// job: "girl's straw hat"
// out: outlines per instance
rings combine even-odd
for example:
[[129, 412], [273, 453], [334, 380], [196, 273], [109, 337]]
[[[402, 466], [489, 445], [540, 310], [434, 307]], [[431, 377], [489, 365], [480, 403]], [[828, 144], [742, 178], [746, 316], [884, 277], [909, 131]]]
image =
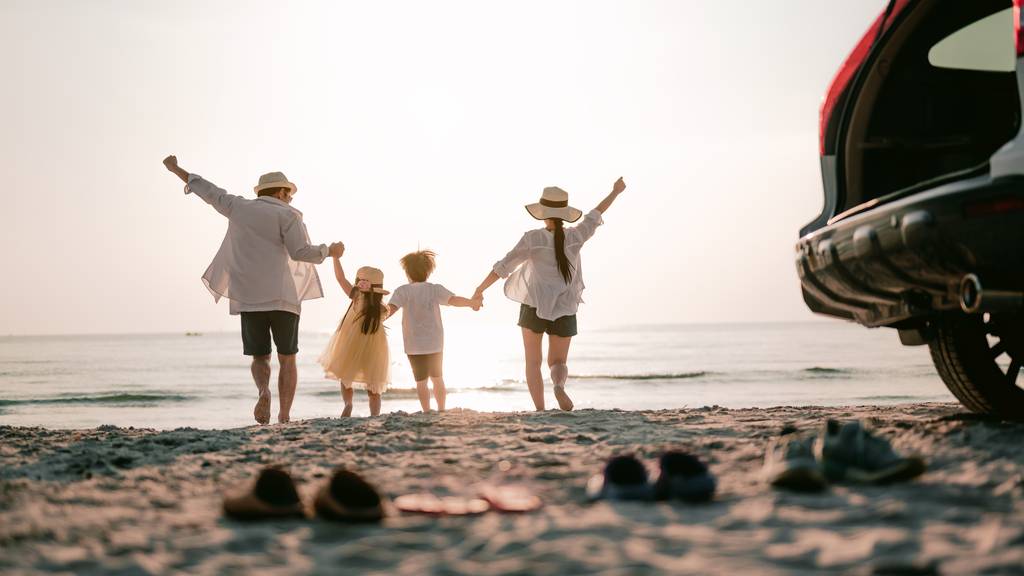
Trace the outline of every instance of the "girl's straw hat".
[[535, 219], [542, 220], [553, 218], [571, 222], [577, 221], [582, 215], [582, 211], [568, 205], [568, 193], [557, 187], [545, 187], [543, 191], [540, 202], [527, 205], [526, 209]]
[[389, 294], [389, 291], [383, 289], [384, 274], [381, 270], [371, 267], [365, 266], [358, 269], [356, 276], [357, 283], [360, 280], [366, 280], [370, 282], [373, 292], [385, 295]]
[[297, 187], [294, 183], [290, 182], [282, 172], [271, 172], [261, 176], [258, 183], [254, 188], [254, 192], [258, 193], [262, 190], [269, 188], [279, 188], [277, 187], [289, 188], [292, 194], [297, 193]]

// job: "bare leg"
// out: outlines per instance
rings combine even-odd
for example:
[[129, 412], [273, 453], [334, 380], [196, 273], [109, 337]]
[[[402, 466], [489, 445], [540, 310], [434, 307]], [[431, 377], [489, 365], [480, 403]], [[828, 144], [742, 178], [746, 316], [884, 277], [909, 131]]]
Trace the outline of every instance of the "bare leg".
[[573, 403], [565, 391], [564, 386], [568, 376], [567, 359], [571, 341], [571, 337], [564, 337], [549, 335], [548, 363], [554, 388], [554, 394], [562, 410], [570, 412], [573, 408]]
[[279, 378], [278, 382], [279, 396], [279, 411], [278, 422], [285, 423], [290, 421], [290, 412], [297, 386], [297, 376], [296, 355], [285, 355], [279, 354]]
[[371, 416], [378, 416], [381, 411], [381, 395], [372, 393], [368, 391], [367, 393]]
[[346, 387], [344, 382], [340, 382], [342, 399], [343, 399], [344, 405], [343, 411], [341, 415], [343, 417], [347, 417], [351, 416], [353, 405], [353, 390]]
[[416, 382], [418, 396], [422, 410], [425, 413], [430, 411], [430, 396], [426, 379]]
[[541, 372], [542, 354], [542, 342], [543, 334], [536, 333], [526, 328], [522, 328], [525, 359], [525, 370], [529, 390], [537, 411], [545, 410], [543, 379]]
[[251, 374], [258, 390], [259, 397], [254, 410], [254, 417], [258, 424], [269, 424], [270, 418], [271, 393], [269, 387], [269, 383], [271, 375], [270, 355], [263, 355], [261, 356], [253, 356], [251, 367]]
[[438, 407], [438, 411], [445, 412], [446, 392], [446, 388], [442, 377], [432, 377], [431, 379], [433, 386], [433, 393]]

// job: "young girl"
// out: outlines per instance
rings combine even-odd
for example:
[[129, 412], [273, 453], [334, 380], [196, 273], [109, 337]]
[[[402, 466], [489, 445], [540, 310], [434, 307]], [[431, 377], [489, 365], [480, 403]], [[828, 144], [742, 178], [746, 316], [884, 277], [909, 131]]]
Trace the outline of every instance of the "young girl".
[[383, 324], [388, 312], [381, 299], [389, 292], [383, 289], [383, 272], [373, 267], [362, 267], [357, 271], [355, 285], [347, 280], [340, 262], [339, 256], [333, 256], [335, 273], [338, 283], [352, 300], [346, 313], [319, 360], [328, 378], [339, 380], [344, 404], [343, 417], [350, 417], [353, 406], [353, 385], [366, 388], [371, 416], [379, 416], [381, 408], [381, 394], [387, 389], [390, 382], [390, 366], [388, 345]]
[[576, 314], [584, 287], [581, 268], [580, 251], [584, 243], [592, 237], [597, 227], [603, 223], [602, 216], [626, 187], [623, 179], [619, 178], [606, 198], [575, 227], [563, 229], [563, 221], [576, 222], [584, 213], [568, 205], [568, 193], [557, 187], [544, 188], [540, 202], [525, 207], [532, 217], [545, 222], [545, 227], [526, 232], [516, 246], [501, 260], [497, 262], [475, 292], [473, 301], [481, 302], [484, 291], [500, 278], [506, 278], [505, 295], [521, 304], [519, 320], [523, 338], [528, 388], [538, 411], [544, 409], [543, 377], [541, 371], [543, 334], [549, 335], [548, 363], [555, 396], [561, 410], [572, 410], [573, 404], [564, 388], [568, 374], [567, 362], [571, 338], [577, 334]]

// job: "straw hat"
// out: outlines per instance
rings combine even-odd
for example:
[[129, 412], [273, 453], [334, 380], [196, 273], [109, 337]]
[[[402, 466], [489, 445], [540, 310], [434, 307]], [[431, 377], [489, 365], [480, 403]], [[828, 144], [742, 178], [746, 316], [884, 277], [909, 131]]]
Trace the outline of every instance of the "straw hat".
[[545, 187], [543, 191], [540, 202], [527, 205], [526, 208], [530, 215], [539, 220], [543, 220], [551, 218], [559, 219], [570, 222], [575, 222], [583, 215], [582, 211], [568, 205], [568, 193], [560, 188], [556, 187]]
[[356, 274], [356, 281], [362, 280], [366, 280], [371, 283], [372, 291], [381, 294], [385, 295], [389, 294], [389, 291], [383, 289], [384, 274], [381, 270], [371, 267], [366, 266], [359, 268]]
[[281, 187], [290, 188], [292, 194], [297, 193], [297, 187], [294, 183], [290, 182], [282, 172], [271, 172], [262, 175], [259, 179], [258, 185], [253, 188], [257, 194], [261, 191], [270, 188], [277, 188]]

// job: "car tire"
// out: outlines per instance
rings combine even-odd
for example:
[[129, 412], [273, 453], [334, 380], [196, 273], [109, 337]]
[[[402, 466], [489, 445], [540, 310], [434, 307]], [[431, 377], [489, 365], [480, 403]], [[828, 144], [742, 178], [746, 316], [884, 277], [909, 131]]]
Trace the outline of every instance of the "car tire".
[[[1024, 390], [1020, 386], [1024, 379], [1020, 374], [1024, 355], [1020, 349], [1021, 323], [1024, 319], [1016, 315], [984, 315], [950, 314], [939, 318], [935, 324], [935, 338], [929, 343], [932, 359], [942, 379], [950, 391], [965, 407], [974, 412], [989, 414], [1012, 419], [1024, 419]], [[1009, 362], [1005, 369], [996, 360], [1005, 355], [1009, 356]]]

